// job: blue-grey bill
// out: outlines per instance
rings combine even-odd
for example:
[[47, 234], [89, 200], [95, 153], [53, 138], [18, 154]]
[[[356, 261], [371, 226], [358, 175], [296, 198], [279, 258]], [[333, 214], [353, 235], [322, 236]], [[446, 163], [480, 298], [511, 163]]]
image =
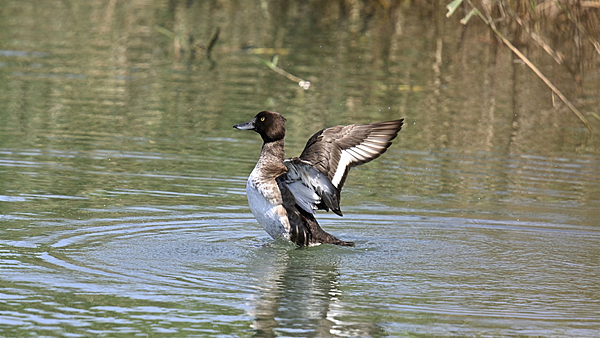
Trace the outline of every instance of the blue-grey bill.
[[254, 129], [254, 120], [251, 120], [251, 121], [244, 123], [234, 125], [233, 128], [235, 128], [241, 130], [250, 130]]

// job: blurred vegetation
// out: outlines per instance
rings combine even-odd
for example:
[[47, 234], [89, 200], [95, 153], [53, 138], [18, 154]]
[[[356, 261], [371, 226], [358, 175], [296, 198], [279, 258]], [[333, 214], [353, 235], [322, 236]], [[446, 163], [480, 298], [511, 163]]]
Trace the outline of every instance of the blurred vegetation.
[[[481, 9], [492, 22], [508, 36], [515, 46], [526, 48], [540, 48], [545, 51], [572, 76], [576, 86], [580, 89], [587, 70], [597, 67], [600, 50], [600, 0], [539, 0], [525, 1], [503, 0], [473, 0], [474, 5]], [[326, 0], [300, 1], [274, 1], [260, 0], [260, 16], [283, 24], [283, 20], [300, 15], [305, 16], [316, 26], [337, 22], [340, 28], [348, 28], [352, 33], [366, 32], [373, 27], [377, 27], [381, 36], [375, 38], [385, 39], [399, 32], [404, 16], [418, 13], [421, 17], [439, 20], [450, 0]], [[173, 48], [175, 57], [180, 58], [182, 54], [189, 53], [192, 58], [197, 50], [206, 50], [204, 43], [197, 40], [197, 35], [203, 35], [208, 39], [206, 32], [194, 32], [196, 22], [185, 13], [195, 5], [196, 0], [169, 0], [169, 8], [172, 18], [170, 24], [178, 33], [173, 35]], [[225, 9], [235, 10], [238, 5], [234, 2], [212, 0], [209, 4], [209, 12]], [[461, 17], [467, 16], [471, 9], [466, 1], [460, 3], [459, 11], [463, 12]], [[386, 46], [382, 54], [389, 50], [390, 46]], [[308, 12], [296, 13], [301, 9]], [[214, 37], [208, 43], [214, 42]]]
[[[497, 33], [507, 37], [505, 42], [514, 46], [513, 51], [522, 49], [526, 53], [544, 51], [551, 59], [571, 76], [575, 96], [583, 95], [583, 83], [588, 71], [598, 69], [600, 57], [600, 0], [552, 0], [522, 1], [500, 0], [449, 1], [439, 0], [354, 0], [316, 1], [274, 1], [260, 0], [261, 17], [285, 26], [283, 20], [302, 15], [308, 17], [316, 26], [329, 25], [337, 21], [338, 29], [346, 29], [352, 34], [365, 33], [375, 29], [376, 33], [373, 37], [378, 47], [374, 51], [373, 60], [382, 62], [387, 66], [390, 59], [399, 47], [393, 42], [394, 37], [402, 34], [402, 25], [407, 15], [418, 13], [422, 19], [428, 17], [434, 21], [436, 35], [442, 35], [445, 25], [441, 20], [444, 7], [462, 11], [462, 24], [466, 24], [474, 13], [473, 9], [480, 13], [483, 20], [489, 23]], [[191, 42], [195, 40], [191, 32], [187, 35], [174, 37], [174, 55], [176, 59], [189, 48], [188, 53], [193, 60], [195, 47]], [[530, 66], [583, 122], [591, 132], [591, 125], [572, 103], [532, 64]], [[436, 61], [433, 67], [436, 77], [434, 84], [438, 94], [442, 81], [439, 77], [443, 39], [438, 38], [436, 56]], [[189, 9], [195, 0], [171, 0], [168, 5], [175, 14], [184, 6]], [[301, 82], [298, 78], [278, 68], [276, 63], [268, 63], [259, 58], [263, 64], [296, 82]], [[213, 1], [211, 7], [217, 8], [223, 5], [237, 6], [232, 3]], [[501, 43], [501, 38], [490, 36], [491, 43]], [[596, 112], [590, 112], [586, 115], [597, 116]], [[214, 45], [215, 40], [213, 36], [210, 45]], [[303, 9], [309, 12], [297, 13]], [[263, 48], [255, 48], [251, 50], [263, 50]], [[189, 44], [181, 43], [190, 40]], [[245, 44], [242, 48], [248, 50]]]
[[[571, 151], [585, 139], [585, 129], [551, 93], [480, 21], [472, 20], [463, 26], [459, 20], [469, 14], [470, 7], [464, 2], [453, 17], [445, 17], [450, 0], [308, 0], [300, 1], [172, 0], [168, 1], [144, 0], [49, 1], [37, 4], [8, 0], [0, 13], [0, 50], [44, 52], [46, 57], [1, 56], [0, 123], [6, 128], [5, 141], [20, 140], [34, 146], [45, 140], [40, 136], [74, 131], [88, 135], [93, 131], [100, 138], [115, 133], [129, 136], [158, 138], [179, 135], [180, 142], [189, 142], [199, 135], [216, 135], [230, 130], [232, 125], [262, 109], [280, 110], [295, 126], [312, 126], [289, 136], [291, 145], [301, 144], [314, 129], [347, 121], [366, 122], [404, 116], [417, 124], [420, 134], [407, 142], [425, 149], [468, 145], [474, 149], [529, 150], [544, 146]], [[562, 91], [594, 126], [600, 103], [600, 59], [597, 47], [600, 9], [596, 1], [473, 1], [474, 5]], [[276, 67], [312, 84], [306, 91], [256, 59], [271, 60], [278, 54]], [[162, 143], [145, 143], [150, 148]], [[28, 137], [14, 138], [18, 132]]]
[[[581, 89], [582, 79], [589, 68], [596, 67], [600, 56], [600, 1], [588, 1], [574, 0], [560, 1], [556, 0], [542, 1], [513, 1], [509, 0], [491, 1], [482, 0], [476, 2], [490, 20], [507, 34], [515, 46], [525, 48], [541, 48], [547, 53], [572, 76], [578, 89]], [[468, 10], [467, 1], [462, 4], [462, 9], [466, 16]]]
[[[491, 30], [500, 41], [505, 45], [538, 76], [552, 91], [554, 95], [558, 96], [585, 125], [592, 134], [593, 130], [586, 118], [538, 68], [510, 41], [500, 31], [497, 27], [496, 22], [500, 20], [495, 19], [491, 14], [495, 7], [490, 3], [486, 1], [480, 2], [482, 10], [470, 0], [454, 0], [446, 6], [448, 10], [447, 16], [450, 16], [463, 4], [463, 11], [468, 3], [468, 12], [461, 21], [462, 24], [467, 24], [471, 17], [476, 16], [480, 18]], [[507, 12], [512, 15], [512, 19], [520, 25], [533, 41], [534, 41], [548, 53], [559, 65], [563, 65], [571, 74], [576, 82], [580, 83], [581, 77], [581, 73], [574, 71], [570, 64], [565, 62], [564, 53], [555, 51], [539, 34], [533, 31], [531, 26], [525, 24], [528, 22], [534, 22], [529, 14], [529, 20], [525, 21], [510, 6], [510, 4], [499, 1], [494, 5], [496, 5], [503, 16], [499, 19], [504, 20]], [[555, 4], [566, 12], [572, 20], [579, 33], [586, 35], [589, 41], [599, 55], [600, 53], [600, 45], [594, 37], [587, 34], [587, 29], [577, 20], [573, 19], [572, 11], [565, 6], [556, 1]]]

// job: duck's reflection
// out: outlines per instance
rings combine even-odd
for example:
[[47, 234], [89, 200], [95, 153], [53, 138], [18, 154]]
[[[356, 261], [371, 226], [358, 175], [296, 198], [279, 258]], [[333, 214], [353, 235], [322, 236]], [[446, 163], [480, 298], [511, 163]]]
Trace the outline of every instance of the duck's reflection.
[[285, 336], [370, 336], [382, 331], [368, 322], [352, 323], [342, 320], [345, 311], [340, 300], [341, 293], [338, 282], [338, 256], [317, 248], [301, 249], [267, 246], [258, 249], [254, 258], [250, 264], [257, 291], [252, 300], [250, 315], [254, 317], [253, 324], [256, 336], [262, 337]]

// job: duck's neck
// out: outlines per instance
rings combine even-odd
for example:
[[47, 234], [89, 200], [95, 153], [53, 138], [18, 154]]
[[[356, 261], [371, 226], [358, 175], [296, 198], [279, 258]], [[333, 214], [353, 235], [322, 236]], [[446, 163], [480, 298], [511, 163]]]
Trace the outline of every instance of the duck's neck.
[[255, 168], [255, 169], [260, 169], [265, 174], [269, 176], [276, 176], [280, 175], [282, 170], [285, 172], [285, 167], [283, 163], [285, 157], [284, 146], [284, 140], [283, 139], [276, 141], [263, 143], [263, 144], [260, 156]]
[[282, 138], [281, 140], [270, 142], [264, 142], [262, 148], [261, 153], [259, 159], [259, 163], [263, 162], [266, 163], [282, 163], [285, 157], [284, 146], [284, 141]]

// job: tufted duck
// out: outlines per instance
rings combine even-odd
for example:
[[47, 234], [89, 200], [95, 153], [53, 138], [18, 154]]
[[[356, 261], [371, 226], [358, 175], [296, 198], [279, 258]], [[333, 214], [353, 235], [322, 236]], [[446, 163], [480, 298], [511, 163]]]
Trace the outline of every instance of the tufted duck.
[[285, 118], [277, 112], [261, 111], [251, 121], [233, 126], [235, 129], [256, 131], [263, 138], [263, 145], [259, 159], [247, 182], [247, 196], [252, 213], [271, 237], [275, 238], [282, 237], [300, 246], [311, 246], [327, 243], [351, 247], [355, 243], [340, 240], [322, 229], [314, 217], [315, 210], [330, 210], [342, 217], [340, 206], [340, 193], [351, 167], [366, 163], [378, 157], [387, 150], [403, 125], [403, 119], [363, 125], [338, 126], [324, 129], [314, 134], [308, 141], [300, 157], [284, 159]]

